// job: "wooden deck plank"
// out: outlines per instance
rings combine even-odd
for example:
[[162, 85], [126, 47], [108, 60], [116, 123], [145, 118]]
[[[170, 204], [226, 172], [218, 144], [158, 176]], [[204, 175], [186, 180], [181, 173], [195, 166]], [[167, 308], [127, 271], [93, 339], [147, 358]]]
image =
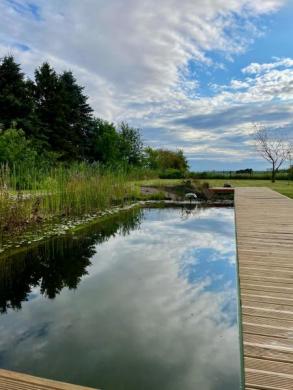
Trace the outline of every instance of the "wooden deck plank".
[[50, 380], [29, 375], [10, 371], [2, 369], [0, 369], [0, 389], [3, 390], [95, 390], [88, 387], [74, 385], [62, 382]]
[[293, 364], [293, 354], [292, 354], [285, 352], [267, 348], [257, 346], [253, 345], [246, 345], [248, 344], [244, 345], [244, 353], [246, 357], [260, 358], [262, 359], [276, 361], [280, 362], [291, 363]]
[[292, 200], [267, 188], [236, 188], [235, 193], [235, 209], [238, 263], [243, 337], [243, 347], [246, 390], [293, 390], [293, 204]]

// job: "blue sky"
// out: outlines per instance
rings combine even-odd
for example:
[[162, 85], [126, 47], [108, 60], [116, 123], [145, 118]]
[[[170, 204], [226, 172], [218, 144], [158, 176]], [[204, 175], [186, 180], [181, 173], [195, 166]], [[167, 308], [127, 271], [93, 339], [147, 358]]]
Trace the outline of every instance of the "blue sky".
[[0, 0], [0, 56], [10, 53], [14, 54], [28, 76], [32, 78], [34, 68], [47, 59], [58, 71], [70, 68], [84, 86], [97, 115], [115, 122], [125, 120], [141, 129], [145, 143], [154, 147], [183, 148], [192, 168], [198, 170], [253, 168], [270, 168], [256, 153], [252, 135], [254, 122], [260, 123], [277, 133], [281, 132], [290, 138], [293, 138], [293, 41], [293, 0], [181, 0], [178, 8], [178, 0], [83, 0], [49, 0]]

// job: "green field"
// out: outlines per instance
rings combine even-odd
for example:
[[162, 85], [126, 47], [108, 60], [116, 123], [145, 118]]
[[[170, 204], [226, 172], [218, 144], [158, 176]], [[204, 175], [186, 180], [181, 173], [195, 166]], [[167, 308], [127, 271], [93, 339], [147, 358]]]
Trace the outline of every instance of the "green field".
[[[230, 183], [234, 187], [268, 187], [278, 192], [291, 198], [293, 198], [293, 181], [281, 180], [274, 183], [268, 180], [233, 180], [213, 179], [208, 180], [201, 180], [201, 182], [208, 182], [211, 187], [221, 187], [225, 183]], [[151, 180], [140, 181], [136, 183], [138, 183], [143, 186], [143, 185], [156, 186], [156, 187], [163, 186], [175, 185], [179, 184], [182, 180], [176, 179], [173, 180], [169, 179], [166, 180], [162, 179], [153, 179]]]

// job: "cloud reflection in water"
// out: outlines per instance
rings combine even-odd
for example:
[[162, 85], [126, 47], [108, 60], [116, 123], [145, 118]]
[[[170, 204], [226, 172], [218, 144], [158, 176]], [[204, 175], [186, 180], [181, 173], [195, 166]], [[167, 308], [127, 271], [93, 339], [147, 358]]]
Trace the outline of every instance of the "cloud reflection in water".
[[179, 209], [145, 210], [141, 227], [130, 231], [128, 235], [116, 234], [104, 242], [95, 244], [91, 251], [90, 263], [76, 290], [63, 289], [54, 300], [49, 300], [40, 294], [32, 300], [23, 304], [22, 310], [9, 312], [0, 318], [0, 360], [3, 367], [104, 389], [131, 389], [234, 390], [239, 388], [240, 363], [239, 359], [236, 294], [234, 219], [233, 209], [198, 209], [184, 218]]

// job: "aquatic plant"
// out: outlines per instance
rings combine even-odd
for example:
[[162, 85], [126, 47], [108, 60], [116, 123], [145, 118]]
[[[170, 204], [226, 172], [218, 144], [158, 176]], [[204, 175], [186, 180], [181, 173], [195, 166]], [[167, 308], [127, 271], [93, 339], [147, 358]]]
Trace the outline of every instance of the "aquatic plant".
[[[76, 217], [93, 213], [106, 209], [114, 205], [120, 205], [138, 197], [140, 189], [128, 178], [132, 175], [124, 169], [114, 169], [102, 167], [98, 164], [74, 163], [69, 166], [59, 166], [46, 170], [35, 167], [27, 169], [20, 166], [15, 166], [10, 169], [6, 166], [0, 166], [0, 242], [12, 232], [20, 232], [33, 224], [37, 224], [44, 221], [49, 221], [54, 218], [65, 217]], [[138, 171], [134, 175], [138, 177]]]

